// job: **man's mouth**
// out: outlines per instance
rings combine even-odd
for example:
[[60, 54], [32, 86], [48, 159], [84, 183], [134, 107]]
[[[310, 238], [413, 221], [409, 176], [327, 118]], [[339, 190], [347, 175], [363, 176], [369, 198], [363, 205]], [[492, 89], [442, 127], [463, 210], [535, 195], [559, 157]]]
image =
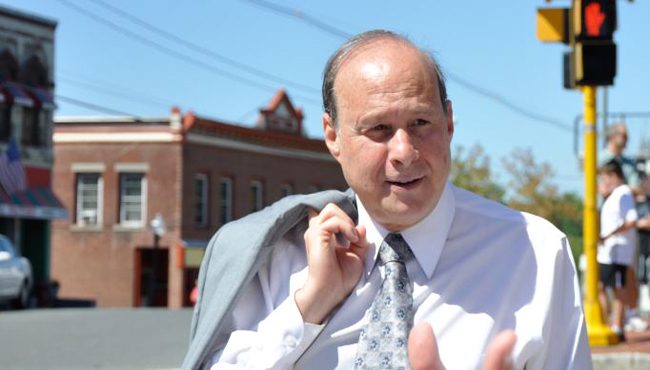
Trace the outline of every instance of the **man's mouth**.
[[389, 185], [400, 188], [409, 189], [414, 187], [418, 185], [422, 178], [416, 178], [414, 179], [397, 180], [391, 181], [387, 181]]

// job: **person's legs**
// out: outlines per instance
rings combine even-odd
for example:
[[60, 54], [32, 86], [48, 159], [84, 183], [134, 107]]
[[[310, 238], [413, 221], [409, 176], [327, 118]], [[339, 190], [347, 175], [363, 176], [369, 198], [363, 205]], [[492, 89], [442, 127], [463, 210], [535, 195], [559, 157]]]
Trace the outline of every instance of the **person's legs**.
[[602, 319], [605, 324], [609, 324], [610, 315], [610, 311], [609, 298], [607, 295], [607, 290], [605, 286], [600, 281], [599, 286], [599, 301], [601, 308]]
[[625, 303], [627, 307], [636, 311], [638, 299], [638, 288], [636, 272], [635, 268], [632, 266], [628, 266], [626, 270], [626, 282], [625, 286], [626, 294], [626, 299]]
[[624, 287], [616, 288], [616, 286], [613, 290], [614, 296], [612, 307], [612, 329], [616, 332], [622, 332], [623, 328], [624, 314], [624, 307], [626, 300], [626, 290]]

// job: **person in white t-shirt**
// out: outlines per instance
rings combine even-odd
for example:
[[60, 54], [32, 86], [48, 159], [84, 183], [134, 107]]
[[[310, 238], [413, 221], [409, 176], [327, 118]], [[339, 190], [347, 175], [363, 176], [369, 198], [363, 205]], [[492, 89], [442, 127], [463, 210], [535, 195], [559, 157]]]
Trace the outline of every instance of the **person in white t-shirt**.
[[612, 310], [612, 330], [618, 334], [620, 339], [624, 340], [623, 327], [625, 295], [626, 276], [628, 267], [632, 264], [636, 239], [636, 222], [638, 217], [631, 189], [626, 185], [624, 176], [620, 165], [615, 161], [610, 161], [601, 166], [599, 189], [601, 194], [605, 199], [601, 209], [600, 218], [600, 237], [601, 241], [598, 252], [598, 260], [600, 267], [600, 300], [604, 317], [608, 319], [610, 310], [606, 289], [611, 287], [614, 297]]

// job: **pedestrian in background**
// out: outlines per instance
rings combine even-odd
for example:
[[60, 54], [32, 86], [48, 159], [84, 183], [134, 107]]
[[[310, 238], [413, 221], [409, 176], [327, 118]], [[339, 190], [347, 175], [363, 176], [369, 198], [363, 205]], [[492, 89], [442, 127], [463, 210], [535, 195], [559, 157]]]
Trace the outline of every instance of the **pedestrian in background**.
[[609, 300], [606, 292], [607, 288], [613, 289], [613, 296], [611, 328], [619, 337], [621, 341], [625, 340], [624, 331], [624, 307], [627, 302], [629, 306], [629, 295], [625, 288], [627, 280], [627, 270], [633, 262], [634, 251], [636, 243], [636, 222], [638, 217], [631, 188], [626, 184], [622, 169], [617, 160], [611, 160], [601, 167], [600, 176], [599, 191], [605, 200], [602, 206], [600, 214], [600, 235], [601, 243], [598, 249], [598, 260], [600, 267], [600, 276], [601, 280], [599, 297], [605, 321], [609, 318], [610, 312]]

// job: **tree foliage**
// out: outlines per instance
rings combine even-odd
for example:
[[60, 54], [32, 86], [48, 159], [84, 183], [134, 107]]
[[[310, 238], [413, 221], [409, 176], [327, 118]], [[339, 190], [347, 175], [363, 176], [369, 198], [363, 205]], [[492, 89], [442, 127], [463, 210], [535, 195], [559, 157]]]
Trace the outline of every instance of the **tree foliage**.
[[576, 261], [582, 250], [582, 217], [583, 203], [581, 198], [578, 194], [561, 192], [557, 185], [553, 183], [554, 172], [550, 164], [536, 161], [531, 149], [516, 149], [507, 157], [501, 160], [510, 179], [505, 186], [500, 184], [490, 167], [489, 157], [478, 143], [467, 151], [461, 146], [457, 146], [452, 157], [451, 178], [456, 185], [486, 197], [503, 203], [510, 207], [545, 218], [561, 230], [568, 236]]
[[481, 195], [489, 199], [502, 202], [505, 192], [504, 188], [495, 182], [493, 178], [493, 174], [490, 168], [490, 163], [489, 158], [479, 144], [475, 144], [466, 154], [463, 146], [457, 146], [452, 157], [451, 170], [451, 177], [453, 182], [457, 186]]
[[554, 172], [549, 163], [535, 161], [531, 150], [515, 149], [510, 157], [503, 159], [504, 167], [510, 176], [509, 189], [513, 192], [506, 204], [513, 208], [543, 217], [552, 223], [568, 236], [576, 261], [582, 250], [582, 220], [583, 202], [579, 195], [574, 193], [561, 193], [556, 185], [552, 182]]

